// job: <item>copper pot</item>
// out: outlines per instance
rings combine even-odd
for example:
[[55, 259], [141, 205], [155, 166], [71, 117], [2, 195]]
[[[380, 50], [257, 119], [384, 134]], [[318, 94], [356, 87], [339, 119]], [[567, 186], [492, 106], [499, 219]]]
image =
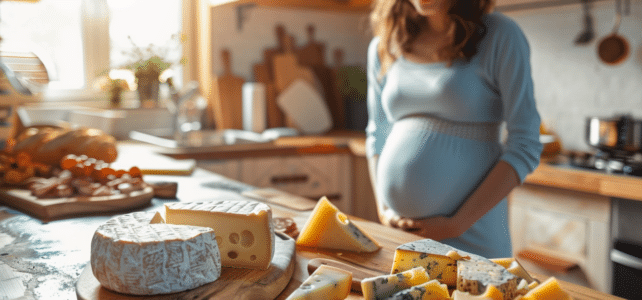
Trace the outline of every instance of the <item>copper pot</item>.
[[[627, 40], [622, 36], [618, 34], [622, 16], [621, 11], [621, 0], [616, 0], [616, 16], [614, 28], [612, 33], [601, 40], [598, 46], [598, 55], [603, 62], [610, 65], [616, 65], [622, 63], [629, 56], [630, 50], [630, 46]], [[629, 0], [625, 0], [627, 5], [627, 10], [628, 12]]]

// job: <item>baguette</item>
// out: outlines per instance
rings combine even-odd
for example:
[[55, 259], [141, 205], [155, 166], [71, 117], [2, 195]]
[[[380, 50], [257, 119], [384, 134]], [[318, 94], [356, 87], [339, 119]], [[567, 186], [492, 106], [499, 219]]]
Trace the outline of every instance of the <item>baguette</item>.
[[67, 129], [61, 128], [50, 128], [28, 128], [16, 138], [16, 143], [13, 147], [12, 152], [14, 153], [25, 152], [31, 154], [33, 162], [38, 162], [50, 165], [58, 165], [62, 159], [69, 154], [82, 155], [109, 163], [114, 162], [117, 157], [116, 139], [113, 136], [109, 135], [98, 129], [88, 128]]

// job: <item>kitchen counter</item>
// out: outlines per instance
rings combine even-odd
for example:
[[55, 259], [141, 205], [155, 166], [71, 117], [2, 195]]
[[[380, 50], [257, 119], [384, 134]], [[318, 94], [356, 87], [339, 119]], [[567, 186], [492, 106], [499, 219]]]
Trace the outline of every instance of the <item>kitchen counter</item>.
[[[91, 238], [96, 228], [114, 214], [91, 215], [53, 221], [45, 223], [22, 212], [0, 206], [0, 299], [75, 299], [75, 283], [89, 260]], [[421, 237], [372, 222], [356, 218], [351, 219], [374, 237], [383, 247], [380, 251], [370, 254], [361, 254], [310, 249], [297, 249], [297, 262], [292, 280], [278, 299], [285, 299], [308, 275], [306, 267], [308, 259], [319, 257], [334, 258], [384, 272], [390, 270], [395, 249], [398, 245], [419, 239]], [[242, 198], [237, 191], [226, 187], [237, 187], [239, 183], [233, 182], [222, 176], [197, 168], [190, 176], [181, 176], [145, 175], [145, 181], [176, 181], [179, 185], [177, 200], [152, 199], [151, 205], [138, 210], [157, 211], [168, 201], [196, 201], [216, 198], [237, 199]], [[562, 282], [564, 288], [576, 299], [621, 299], [594, 290], [565, 282]], [[292, 217], [299, 226], [303, 226], [311, 211], [298, 211], [279, 205], [271, 204], [275, 217]], [[359, 294], [353, 294], [348, 299], [363, 299]]]

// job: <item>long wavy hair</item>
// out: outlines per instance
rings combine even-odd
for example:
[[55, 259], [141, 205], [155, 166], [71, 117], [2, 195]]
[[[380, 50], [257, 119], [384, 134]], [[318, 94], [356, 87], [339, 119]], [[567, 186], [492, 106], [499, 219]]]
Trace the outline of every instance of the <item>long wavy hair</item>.
[[[373, 10], [370, 16], [371, 27], [375, 36], [379, 37], [378, 53], [381, 64], [381, 71], [380, 76], [384, 75], [392, 63], [400, 56], [401, 52], [410, 52], [413, 44], [426, 22], [426, 17], [419, 14], [409, 0], [375, 0]], [[453, 41], [439, 52], [440, 58], [444, 59], [449, 66], [458, 58], [469, 59], [476, 54], [478, 44], [485, 32], [485, 27], [482, 22], [483, 15], [491, 12], [494, 7], [494, 0], [445, 0], [453, 2], [449, 14], [456, 24]]]

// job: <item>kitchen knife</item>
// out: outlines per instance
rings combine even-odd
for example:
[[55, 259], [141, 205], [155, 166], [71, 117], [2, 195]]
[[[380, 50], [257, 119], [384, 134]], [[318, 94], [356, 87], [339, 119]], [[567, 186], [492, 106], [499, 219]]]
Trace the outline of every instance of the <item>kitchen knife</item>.
[[361, 286], [361, 281], [366, 278], [374, 277], [387, 274], [387, 273], [380, 271], [372, 270], [352, 264], [341, 262], [336, 260], [320, 258], [316, 258], [308, 261], [308, 271], [311, 275], [316, 269], [322, 265], [326, 265], [352, 272], [352, 281], [351, 290], [355, 292], [362, 293]]

